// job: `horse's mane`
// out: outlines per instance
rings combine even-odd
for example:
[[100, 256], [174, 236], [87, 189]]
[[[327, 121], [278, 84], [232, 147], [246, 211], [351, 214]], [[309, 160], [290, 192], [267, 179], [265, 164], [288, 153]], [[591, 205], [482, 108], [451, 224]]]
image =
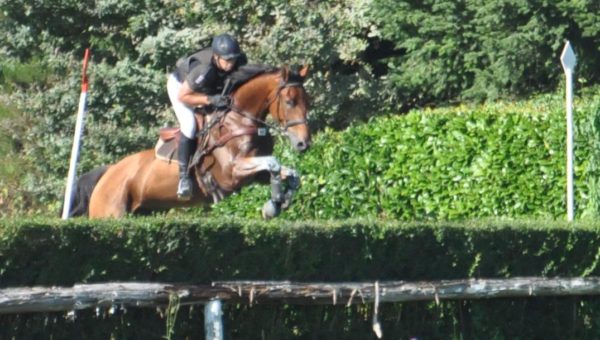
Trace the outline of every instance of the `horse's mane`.
[[232, 72], [229, 76], [230, 84], [230, 91], [234, 91], [240, 86], [250, 80], [262, 74], [275, 72], [279, 69], [270, 65], [262, 64], [248, 64], [239, 67], [236, 71]]

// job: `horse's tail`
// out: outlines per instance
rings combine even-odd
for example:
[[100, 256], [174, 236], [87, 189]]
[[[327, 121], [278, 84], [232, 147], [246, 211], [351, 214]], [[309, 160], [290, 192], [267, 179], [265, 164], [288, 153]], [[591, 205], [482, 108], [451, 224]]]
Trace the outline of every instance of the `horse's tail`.
[[[88, 216], [88, 213], [90, 200], [93, 190], [98, 182], [105, 173], [109, 166], [105, 165], [93, 169], [81, 175], [77, 180], [73, 188], [73, 192], [72, 196], [71, 205], [69, 213], [69, 217], [84, 216]], [[63, 209], [61, 207], [61, 214]]]

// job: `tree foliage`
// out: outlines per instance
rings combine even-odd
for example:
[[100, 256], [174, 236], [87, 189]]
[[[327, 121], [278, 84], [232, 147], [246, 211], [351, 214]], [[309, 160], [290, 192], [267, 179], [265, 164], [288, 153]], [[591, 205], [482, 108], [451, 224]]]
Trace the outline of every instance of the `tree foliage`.
[[164, 87], [166, 76], [177, 58], [209, 44], [214, 33], [229, 32], [238, 37], [251, 61], [276, 65], [311, 64], [311, 76], [305, 85], [312, 98], [311, 124], [316, 132], [328, 127], [342, 129], [380, 114], [405, 112], [411, 108], [473, 99], [478, 101], [525, 96], [538, 91], [553, 90], [562, 78], [558, 58], [565, 39], [571, 39], [578, 56], [578, 79], [581, 84], [596, 84], [600, 78], [600, 60], [597, 56], [600, 43], [600, 27], [596, 20], [600, 7], [595, 1], [493, 0], [395, 1], [391, 0], [311, 1], [252, 0], [246, 1], [193, 2], [181, 0], [82, 0], [0, 0], [0, 87], [2, 105], [18, 111], [18, 115], [0, 119], [17, 129], [5, 129], [6, 144], [23, 152], [26, 163], [37, 164], [22, 180], [23, 192], [45, 203], [54, 202], [60, 194], [73, 132], [83, 50], [90, 46], [92, 50], [89, 113], [80, 170], [85, 171], [96, 165], [112, 161], [129, 152], [151, 147], [158, 127], [174, 122]]
[[544, 0], [526, 1], [467, 0], [457, 1], [407, 1], [377, 0], [374, 7], [382, 38], [393, 41], [396, 49], [403, 51], [400, 55], [388, 59], [390, 69], [389, 80], [394, 86], [418, 102], [425, 103], [442, 99], [475, 99], [482, 100], [521, 95], [554, 88], [561, 76], [559, 57], [564, 41], [568, 39], [574, 44], [580, 61], [581, 80], [597, 82], [600, 75], [597, 66], [599, 39], [597, 24], [591, 22], [600, 10], [597, 2], [589, 0], [577, 1], [548, 1]]

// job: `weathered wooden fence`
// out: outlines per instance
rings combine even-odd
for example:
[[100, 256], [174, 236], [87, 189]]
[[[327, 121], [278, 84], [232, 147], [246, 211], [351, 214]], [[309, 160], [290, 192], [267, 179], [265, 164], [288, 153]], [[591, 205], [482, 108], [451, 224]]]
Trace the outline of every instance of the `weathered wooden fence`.
[[555, 278], [521, 277], [522, 278], [449, 280], [425, 282], [387, 281], [379, 282], [343, 282], [337, 283], [273, 281], [229, 281], [215, 282], [210, 285], [194, 285], [167, 283], [111, 282], [113, 283], [79, 284], [72, 287], [45, 287], [11, 288], [0, 289], [0, 314], [13, 313], [67, 311], [118, 305], [133, 307], [155, 307], [168, 305], [170, 296], [177, 295], [181, 304], [205, 304], [209, 301], [217, 299], [227, 302], [255, 304], [285, 303], [290, 304], [341, 304], [372, 303], [377, 298], [382, 302], [435, 301], [451, 299], [479, 299], [509, 297], [587, 295], [600, 295], [600, 277], [576, 278]]
[[483, 299], [509, 297], [600, 295], [600, 277], [566, 278], [519, 277], [521, 278], [448, 280], [425, 282], [387, 281], [379, 282], [341, 282], [335, 283], [313, 282], [265, 281], [226, 281], [214, 282], [210, 285], [194, 285], [170, 283], [115, 282], [107, 283], [81, 284], [70, 287], [46, 287], [8, 288], [0, 289], [0, 314], [15, 313], [69, 311], [91, 308], [109, 308], [114, 306], [131, 307], [167, 307], [172, 297], [176, 295], [179, 305], [201, 304], [205, 305], [206, 320], [212, 320], [206, 324], [207, 339], [222, 339], [221, 302], [257, 304], [345, 304], [343, 305], [374, 303], [373, 329], [377, 335], [382, 336], [377, 317], [379, 302], [436, 301], [454, 299]]

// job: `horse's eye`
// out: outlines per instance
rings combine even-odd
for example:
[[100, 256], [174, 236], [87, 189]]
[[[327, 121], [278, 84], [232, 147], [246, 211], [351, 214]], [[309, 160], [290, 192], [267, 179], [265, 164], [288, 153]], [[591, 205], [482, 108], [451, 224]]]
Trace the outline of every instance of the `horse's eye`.
[[295, 104], [294, 100], [289, 99], [287, 100], [286, 101], [286, 105], [290, 108], [294, 107], [295, 105]]

